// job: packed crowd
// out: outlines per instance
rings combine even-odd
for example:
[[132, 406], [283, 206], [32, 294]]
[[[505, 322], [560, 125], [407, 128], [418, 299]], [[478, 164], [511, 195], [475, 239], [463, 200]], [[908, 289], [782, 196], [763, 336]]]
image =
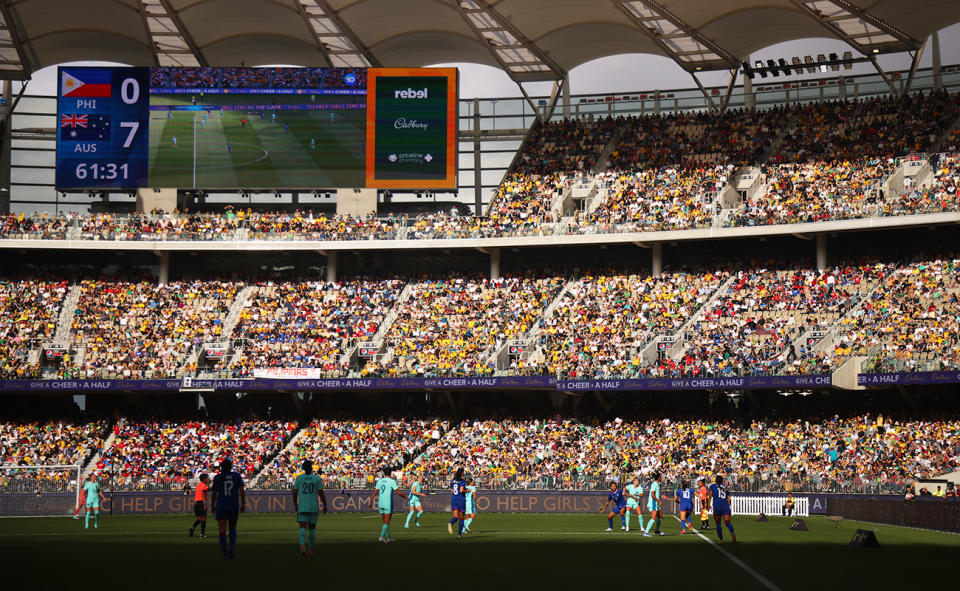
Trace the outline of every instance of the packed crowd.
[[531, 330], [561, 287], [563, 281], [558, 277], [536, 278], [504, 278], [493, 280], [460, 277], [446, 280], [428, 280], [414, 284], [408, 300], [398, 311], [397, 316], [386, 336], [387, 342], [393, 346], [393, 356], [385, 360], [371, 360], [365, 367], [362, 373], [389, 377], [410, 376], [490, 376], [496, 371], [496, 354], [508, 339], [521, 337]]
[[439, 441], [448, 424], [442, 420], [391, 419], [380, 421], [368, 421], [324, 419], [314, 421], [300, 432], [296, 440], [266, 465], [258, 484], [263, 487], [289, 489], [301, 469], [302, 462], [307, 459], [314, 461], [316, 472], [323, 475], [327, 487], [360, 488], [372, 486], [375, 474], [384, 467], [391, 466], [401, 469], [424, 450]]
[[678, 272], [666, 273], [656, 277], [610, 273], [586, 274], [562, 295], [552, 315], [545, 319], [539, 337], [543, 353], [541, 358], [528, 369], [570, 378], [599, 377], [627, 377], [641, 375], [648, 371], [650, 361], [642, 359], [642, 350], [656, 335], [676, 333], [706, 302], [727, 278], [726, 272], [695, 274]]
[[621, 119], [607, 118], [574, 119], [548, 122], [541, 125], [522, 147], [514, 171], [521, 174], [547, 175], [556, 173], [565, 174], [589, 174], [598, 162], [599, 156], [622, 121]]
[[151, 72], [151, 88], [217, 88], [220, 84], [220, 72], [218, 68], [212, 67], [152, 67]]
[[234, 332], [244, 343], [242, 352], [229, 363], [229, 372], [236, 377], [250, 376], [259, 368], [292, 367], [321, 369], [329, 377], [344, 375], [349, 370], [342, 356], [352, 346], [375, 335], [388, 312], [393, 308], [403, 287], [401, 280], [357, 280], [332, 283], [309, 281], [304, 282], [266, 281], [258, 283], [252, 296], [246, 303]]
[[[294, 88], [305, 89], [336, 88], [366, 88], [366, 68], [316, 68], [250, 67], [153, 67], [151, 71], [151, 89], [201, 89], [224, 88], [232, 89], [249, 88]], [[353, 74], [353, 83], [347, 82], [348, 74]]]
[[224, 422], [192, 421], [176, 422], [158, 421], [132, 422], [122, 421], [116, 428], [116, 440], [101, 455], [95, 469], [109, 474], [116, 489], [142, 489], [178, 487], [191, 482], [201, 473], [217, 473], [220, 461], [230, 458], [236, 471], [246, 480], [253, 476], [290, 441], [298, 429], [296, 422], [274, 421], [246, 421]]
[[103, 448], [108, 425], [106, 421], [73, 422], [69, 421], [50, 421], [46, 422], [0, 422], [0, 480], [0, 490], [25, 491], [56, 489], [61, 490], [76, 486], [77, 471], [51, 469], [55, 466], [82, 466]]
[[30, 351], [39, 351], [45, 343], [52, 341], [55, 336], [63, 301], [69, 289], [67, 281], [31, 279], [0, 281], [0, 379], [21, 379], [39, 377], [39, 358], [30, 359]]
[[685, 332], [683, 347], [676, 355], [663, 360], [650, 372], [655, 375], [674, 376], [782, 375], [787, 374], [828, 374], [831, 370], [831, 356], [800, 340], [809, 331], [825, 331], [847, 313], [881, 281], [891, 269], [885, 265], [865, 266], [836, 267], [821, 271], [810, 269], [773, 270], [761, 267], [736, 273], [733, 282]]
[[900, 267], [887, 275], [867, 302], [839, 322], [834, 353], [840, 363], [852, 356], [867, 356], [869, 365], [866, 369], [879, 372], [960, 369], [960, 259], [954, 257], [917, 262]]
[[241, 283], [228, 281], [184, 281], [158, 285], [155, 280], [85, 280], [80, 283], [80, 293], [72, 328], [74, 348], [83, 351], [60, 369], [61, 377], [136, 379], [156, 379], [193, 375], [196, 370], [196, 354], [202, 342], [219, 341], [222, 337], [223, 325]]

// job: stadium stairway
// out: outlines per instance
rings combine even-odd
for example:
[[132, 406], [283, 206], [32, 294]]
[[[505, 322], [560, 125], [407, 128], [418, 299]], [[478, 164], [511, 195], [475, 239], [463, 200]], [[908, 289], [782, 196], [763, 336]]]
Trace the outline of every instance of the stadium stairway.
[[618, 125], [614, 130], [608, 142], [598, 156], [597, 161], [592, 171], [594, 175], [604, 171], [606, 171], [610, 156], [620, 141], [626, 131], [626, 125]]
[[73, 284], [63, 301], [53, 341], [56, 345], [68, 346], [72, 329], [72, 324], [75, 317], [81, 289], [80, 284]]
[[245, 286], [236, 296], [229, 313], [224, 323], [222, 334], [224, 339], [231, 339], [240, 315], [246, 306], [254, 289], [254, 286]]
[[298, 426], [298, 430], [283, 448], [276, 453], [264, 460], [260, 469], [250, 480], [247, 489], [256, 489], [260, 482], [259, 482], [273, 459], [281, 455], [294, 448], [305, 432], [305, 430], [302, 426]]
[[[681, 358], [686, 352], [688, 348], [686, 333], [694, 323], [699, 322], [703, 317], [705, 313], [713, 307], [721, 295], [727, 292], [737, 277], [732, 273], [711, 295], [709, 299], [693, 313], [690, 317], [672, 336], [674, 345], [667, 351], [668, 356], [675, 360]], [[652, 351], [655, 357], [657, 343], [658, 344], [661, 338], [657, 338], [647, 345], [642, 354], [643, 354], [645, 359]]]
[[[119, 429], [114, 429], [114, 425], [112, 424], [108, 426], [109, 434], [104, 443], [102, 449], [91, 456], [82, 467], [81, 472], [81, 481], [86, 479], [95, 468], [97, 464], [100, 460], [104, 452], [110, 449], [116, 440], [116, 434]], [[118, 426], [120, 426], [123, 419], [119, 419]]]
[[859, 301], [842, 316], [835, 321], [827, 330], [823, 337], [815, 346], [813, 350], [815, 352], [831, 353], [835, 349], [841, 328], [845, 320], [856, 316], [865, 303], [871, 301], [876, 291], [883, 285], [884, 281], [881, 280], [876, 282], [868, 292], [860, 297]]
[[[543, 327], [546, 323], [553, 315], [560, 304], [565, 294], [571, 290], [577, 283], [578, 279], [571, 277], [564, 284], [547, 307], [544, 310], [532, 328], [524, 335], [513, 340], [525, 342], [527, 351], [527, 359], [533, 358], [539, 358], [542, 354], [542, 348], [537, 345], [537, 338]], [[509, 357], [503, 355], [503, 351], [510, 345], [511, 341], [507, 341], [500, 350], [494, 353], [493, 359], [499, 360]], [[495, 375], [506, 375], [507, 367], [500, 367], [499, 363]]]
[[777, 135], [771, 143], [767, 150], [762, 154], [757, 165], [760, 166], [767, 163], [772, 156], [777, 153], [788, 134], [795, 128], [799, 118], [799, 111], [795, 110]]
[[[393, 359], [393, 347], [388, 347], [386, 351], [383, 351], [383, 345], [385, 338], [398, 316], [399, 311], [410, 298], [413, 291], [413, 282], [407, 282], [404, 286], [399, 294], [395, 303], [387, 313], [379, 326], [377, 331], [370, 339], [366, 339], [367, 342], [372, 342], [380, 347], [383, 352], [379, 359], [379, 364], [384, 365]], [[352, 360], [357, 354], [358, 345], [354, 344], [343, 356], [342, 359]], [[348, 377], [356, 378], [361, 376], [359, 368], [349, 372]]]
[[932, 153], [934, 153], [942, 151], [944, 144], [951, 138], [954, 131], [960, 128], [960, 116], [958, 116], [951, 125], [948, 126], [938, 138], [931, 150]]

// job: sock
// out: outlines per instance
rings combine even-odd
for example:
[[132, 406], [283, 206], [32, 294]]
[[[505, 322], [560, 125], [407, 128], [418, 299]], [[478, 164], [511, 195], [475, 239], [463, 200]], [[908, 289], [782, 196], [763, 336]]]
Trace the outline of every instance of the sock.
[[312, 549], [314, 547], [316, 538], [316, 531], [315, 529], [312, 529], [308, 530], [308, 548]]
[[720, 523], [716, 523], [716, 529], [718, 537], [718, 539], [722, 540], [723, 539], [722, 530]]
[[609, 528], [612, 529], [613, 527], [613, 522], [612, 518], [608, 518], [608, 520]]
[[692, 529], [692, 525], [690, 517], [688, 516], [686, 523], [688, 529]]
[[196, 529], [197, 526], [202, 523], [198, 518], [193, 524], [191, 527], [191, 529]]
[[205, 535], [206, 523], [206, 521], [201, 521], [200, 528], [201, 526], [201, 535]]
[[85, 527], [88, 527], [89, 525], [90, 513], [88, 510], [85, 515]]
[[626, 523], [626, 527], [630, 528], [629, 527], [631, 513], [629, 512], [628, 511], [625, 517]]
[[626, 521], [625, 516], [621, 515], [620, 517], [621, 521], [621, 525], [625, 527], [626, 523]]
[[647, 523], [646, 527], [644, 531], [648, 534], [650, 530], [654, 524], [654, 519], [651, 518]]
[[459, 520], [458, 531], [458, 535], [462, 535], [464, 524], [464, 520], [460, 519], [462, 520]]
[[409, 512], [406, 519], [405, 526], [406, 527], [408, 527], [412, 518], [413, 518], [414, 514], [413, 512]]
[[734, 534], [734, 528], [732, 524], [732, 520], [731, 522], [726, 522], [726, 526], [728, 530], [729, 530], [731, 534]]
[[451, 518], [449, 522], [450, 525], [454, 525], [458, 520], [455, 516], [454, 518]]
[[658, 532], [662, 531], [661, 530], [660, 528], [662, 521], [662, 519], [658, 518], [656, 521], [655, 531]]
[[639, 529], [643, 530], [644, 528], [644, 520], [642, 515], [637, 515], [638, 520], [639, 524]]
[[98, 524], [99, 512], [98, 510], [94, 512], [94, 524], [95, 528], [98, 528]]
[[464, 522], [464, 525], [468, 530], [473, 521], [473, 518], [469, 518]]
[[306, 544], [306, 528], [301, 527], [300, 529], [299, 527], [299, 542], [301, 546], [305, 546]]
[[416, 515], [415, 522], [419, 524], [420, 520], [420, 518], [423, 514], [423, 512], [421, 509]]
[[383, 524], [381, 528], [380, 537], [386, 539], [388, 534], [388, 528], [387, 524]]
[[223, 558], [227, 558], [227, 538], [225, 533], [221, 533], [219, 536], [219, 543]]
[[229, 533], [229, 546], [232, 550], [236, 542], [237, 536], [237, 530], [230, 530]]

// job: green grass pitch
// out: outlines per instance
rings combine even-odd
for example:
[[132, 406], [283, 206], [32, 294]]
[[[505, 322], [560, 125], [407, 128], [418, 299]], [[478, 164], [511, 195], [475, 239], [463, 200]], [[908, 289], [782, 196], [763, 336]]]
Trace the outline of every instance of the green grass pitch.
[[[316, 110], [232, 111], [215, 109], [215, 105], [232, 104], [250, 105], [277, 102], [310, 103], [308, 96], [278, 97], [254, 95], [206, 97], [200, 104], [214, 107], [205, 122], [201, 111], [151, 112], [149, 136], [149, 184], [155, 187], [257, 189], [361, 187], [365, 184], [364, 166], [365, 114], [363, 110]], [[152, 104], [189, 104], [188, 100], [181, 97], [153, 96]], [[319, 102], [343, 100], [322, 96]], [[240, 121], [245, 118], [247, 122], [244, 127]]]
[[[99, 529], [83, 530], [83, 522], [66, 517], [0, 519], [0, 555], [24, 580], [72, 588], [170, 589], [215, 583], [218, 589], [277, 589], [291, 584], [343, 589], [435, 589], [443, 587], [491, 590], [631, 586], [658, 588], [701, 586], [723, 589], [881, 589], [944, 581], [960, 548], [960, 535], [845, 521], [837, 528], [824, 517], [806, 518], [809, 532], [789, 531], [791, 520], [777, 517], [760, 524], [750, 517], [734, 518], [739, 543], [721, 545], [726, 554], [696, 535], [679, 536], [679, 523], [670, 515], [664, 521], [665, 537], [645, 538], [635, 531], [605, 533], [606, 521], [603, 515], [479, 514], [473, 532], [460, 541], [446, 533], [446, 515], [425, 514], [422, 528], [403, 529], [404, 514], [395, 514], [391, 528], [396, 544], [377, 543], [380, 521], [374, 514], [332, 514], [319, 518], [316, 556], [300, 557], [294, 515], [249, 514], [241, 516], [235, 560], [221, 560], [214, 521], [210, 523], [207, 539], [186, 537], [192, 516], [101, 516]], [[880, 548], [857, 548], [847, 544], [858, 527], [875, 530]], [[736, 558], [773, 585], [767, 588], [732, 559]]]

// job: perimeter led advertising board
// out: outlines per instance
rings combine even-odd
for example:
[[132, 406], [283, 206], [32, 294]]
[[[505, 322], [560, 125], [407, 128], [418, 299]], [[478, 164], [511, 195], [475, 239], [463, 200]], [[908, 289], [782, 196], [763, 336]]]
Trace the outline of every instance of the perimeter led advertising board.
[[[153, 187], [212, 189], [297, 189], [355, 187], [445, 189], [456, 188], [457, 69], [271, 68], [103, 68], [63, 67], [59, 70], [57, 168], [58, 189], [129, 189]], [[388, 96], [376, 93], [379, 81]]]

